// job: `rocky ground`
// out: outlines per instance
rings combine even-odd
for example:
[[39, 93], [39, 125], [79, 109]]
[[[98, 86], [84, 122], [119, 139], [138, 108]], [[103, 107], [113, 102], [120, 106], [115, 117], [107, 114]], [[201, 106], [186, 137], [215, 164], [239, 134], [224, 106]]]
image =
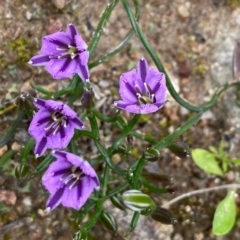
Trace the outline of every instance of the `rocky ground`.
[[[235, 40], [240, 38], [240, 5], [238, 0], [209, 0], [196, 1], [177, 0], [173, 1], [161, 0], [143, 0], [140, 21], [141, 26], [155, 50], [160, 56], [179, 94], [194, 105], [200, 105], [209, 99], [217, 87], [232, 80], [232, 58]], [[67, 23], [71, 22], [75, 24], [86, 42], [90, 41], [102, 12], [107, 5], [107, 0], [96, 1], [62, 0], [0, 0], [0, 103], [0, 128], [1, 136], [5, 135], [16, 115], [15, 109], [9, 108], [6, 103], [14, 99], [21, 91], [32, 92], [30, 81], [49, 89], [56, 90], [68, 85], [69, 80], [60, 81], [52, 80], [51, 76], [39, 67], [33, 67], [27, 64], [29, 58], [36, 54], [41, 46], [41, 38], [46, 35], [65, 28]], [[8, 165], [0, 168], [0, 210], [0, 239], [63, 240], [72, 239], [73, 230], [70, 222], [71, 212], [61, 207], [50, 214], [44, 214], [45, 203], [48, 195], [41, 187], [40, 176], [29, 181], [19, 181], [13, 175], [13, 170], [19, 160], [19, 155], [15, 154]], [[128, 239], [176, 240], [195, 239], [193, 240], [240, 239], [239, 216], [236, 225], [229, 235], [222, 237], [214, 237], [211, 231], [211, 223], [216, 205], [225, 196], [226, 190], [187, 198], [171, 206], [170, 210], [178, 220], [178, 224], [171, 226], [162, 225], [142, 216], [137, 229]], [[211, 145], [217, 147], [222, 139], [227, 143], [226, 150], [231, 157], [240, 158], [240, 109], [237, 104], [238, 100], [236, 89], [229, 89], [220, 99], [217, 105], [205, 114], [200, 122], [180, 138], [186, 142], [193, 148], [207, 148]], [[175, 194], [168, 194], [154, 199], [163, 205], [176, 196], [189, 191], [229, 183], [239, 182], [239, 168], [233, 168], [224, 179], [206, 174], [195, 165], [191, 158], [180, 159], [164, 150], [161, 161], [157, 164], [148, 164], [147, 168], [154, 171], [171, 175], [175, 180], [178, 190]], [[91, 70], [91, 80], [97, 95], [97, 107], [107, 112], [114, 100], [119, 98], [117, 91], [119, 74], [135, 66], [138, 59], [143, 56], [153, 65], [153, 63], [135, 35], [124, 49], [109, 61]], [[160, 139], [173, 131], [191, 116], [190, 112], [179, 105], [169, 96], [169, 101], [163, 109], [147, 118], [138, 126], [138, 130], [156, 137]], [[103, 36], [91, 61], [97, 59], [119, 44], [131, 27], [120, 1], [103, 31]], [[111, 209], [111, 205], [106, 202], [106, 206], [117, 217], [119, 224], [119, 236], [113, 236], [105, 231], [99, 223], [92, 231], [92, 235], [99, 239], [121, 239], [130, 221], [130, 214]], [[26, 119], [18, 129], [13, 139], [0, 150], [0, 157], [9, 150], [20, 151], [30, 136], [27, 132], [28, 120]], [[101, 131], [106, 143], [111, 143], [115, 133], [103, 127]], [[144, 143], [136, 141], [136, 148], [145, 147]], [[89, 149], [95, 151], [88, 146], [81, 146], [86, 154]], [[32, 167], [37, 164], [34, 158], [29, 160]], [[240, 200], [237, 196], [238, 210]]]

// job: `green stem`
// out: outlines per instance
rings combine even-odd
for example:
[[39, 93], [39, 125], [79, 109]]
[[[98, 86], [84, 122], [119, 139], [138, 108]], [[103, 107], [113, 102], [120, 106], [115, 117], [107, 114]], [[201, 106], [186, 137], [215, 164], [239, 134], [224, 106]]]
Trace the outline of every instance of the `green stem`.
[[188, 130], [190, 127], [196, 124], [197, 124], [201, 117], [202, 113], [199, 113], [197, 114], [186, 122], [180, 127], [176, 129], [173, 133], [169, 135], [161, 141], [153, 146], [151, 147], [159, 151], [166, 147], [171, 143], [178, 137]]
[[94, 137], [94, 139], [99, 139], [99, 131], [97, 122], [95, 116], [94, 117], [93, 113], [89, 113], [88, 115], [87, 113], [87, 116], [89, 120], [91, 127], [92, 133]]
[[93, 37], [89, 45], [88, 49], [90, 53], [90, 57], [92, 56], [96, 48], [102, 34], [104, 28], [111, 14], [111, 13], [119, 1], [120, 0], [114, 0], [110, 3], [109, 3], [101, 16], [100, 20], [99, 21], [98, 25], [96, 29]]
[[129, 184], [130, 183], [126, 182], [121, 185], [115, 188], [109, 192], [108, 193], [106, 197], [105, 195], [105, 200], [117, 194], [118, 193], [119, 193], [125, 189]]
[[120, 115], [116, 115], [111, 117], [106, 116], [102, 114], [97, 110], [95, 109], [93, 109], [91, 110], [94, 115], [99, 119], [104, 122], [114, 122], [118, 121], [120, 125], [121, 125], [123, 129], [127, 127], [126, 126], [125, 122], [121, 116]]
[[162, 64], [156, 52], [151, 46], [148, 41], [146, 37], [139, 26], [137, 21], [132, 11], [128, 2], [128, 0], [121, 0], [124, 8], [127, 14], [133, 28], [135, 32], [142, 44], [149, 54], [157, 67], [159, 71], [164, 72], [166, 77], [166, 84], [170, 93], [172, 96], [178, 103], [191, 111], [198, 112], [202, 111], [201, 110], [200, 108], [192, 105], [187, 102], [179, 96], [179, 95], [174, 88], [169, 77], [168, 77], [167, 73]]
[[107, 190], [107, 186], [109, 178], [109, 171], [110, 169], [108, 164], [106, 164], [105, 167], [104, 171], [104, 175], [102, 176], [104, 176], [103, 181], [102, 196], [104, 197], [106, 194]]
[[145, 165], [147, 161], [142, 157], [141, 157], [138, 162], [135, 171], [134, 169], [133, 176], [134, 176], [132, 185], [134, 189], [138, 189], [139, 188], [138, 186], [138, 182], [142, 172], [143, 168]]
[[121, 43], [110, 52], [98, 59], [99, 60], [94, 61], [89, 64], [89, 69], [91, 69], [99, 65], [104, 62], [106, 62], [115, 55], [122, 50], [131, 38], [134, 33], [133, 29], [132, 31], [131, 29]]
[[105, 161], [113, 171], [114, 171], [118, 174], [122, 176], [126, 175], [125, 174], [125, 170], [123, 170], [112, 162], [111, 157], [111, 156], [106, 149], [100, 142], [96, 141], [94, 141], [96, 146], [98, 150], [101, 154]]
[[[95, 225], [99, 218], [102, 212], [102, 208], [100, 208], [102, 207], [98, 208], [94, 215], [83, 227], [85, 229], [87, 230], [85, 231], [88, 231]], [[97, 204], [99, 205], [102, 205], [102, 202], [103, 201], [99, 200], [101, 203]]]
[[11, 128], [10, 130], [4, 138], [0, 140], [0, 148], [2, 147], [10, 141], [13, 137], [16, 132], [16, 130], [20, 123], [22, 123], [22, 120], [25, 115], [25, 112], [24, 111], [20, 111], [18, 114], [17, 119], [11, 124]]

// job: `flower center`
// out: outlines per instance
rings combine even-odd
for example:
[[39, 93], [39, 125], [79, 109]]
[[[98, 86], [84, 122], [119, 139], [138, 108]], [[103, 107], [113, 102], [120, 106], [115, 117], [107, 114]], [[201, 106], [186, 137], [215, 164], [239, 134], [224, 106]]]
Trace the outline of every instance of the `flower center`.
[[151, 104], [156, 103], [156, 99], [155, 95], [149, 85], [145, 82], [144, 81], [145, 93], [142, 93], [138, 87], [139, 86], [135, 85], [136, 95], [138, 99], [138, 103], [139, 105], [146, 104]]
[[64, 182], [69, 188], [69, 189], [73, 189], [75, 187], [80, 183], [82, 179], [85, 175], [81, 169], [78, 167], [74, 166], [72, 167], [65, 173], [61, 176], [60, 180]]
[[54, 55], [49, 56], [50, 59], [56, 59], [69, 58], [73, 59], [81, 53], [83, 51], [79, 51], [76, 47], [77, 46], [70, 45], [67, 45], [63, 46], [58, 46], [57, 49], [59, 51], [61, 51], [61, 53]]
[[44, 129], [46, 132], [46, 136], [49, 136], [51, 134], [56, 134], [60, 131], [62, 127], [67, 127], [68, 121], [68, 119], [60, 112], [57, 111], [52, 113], [50, 121], [47, 123]]

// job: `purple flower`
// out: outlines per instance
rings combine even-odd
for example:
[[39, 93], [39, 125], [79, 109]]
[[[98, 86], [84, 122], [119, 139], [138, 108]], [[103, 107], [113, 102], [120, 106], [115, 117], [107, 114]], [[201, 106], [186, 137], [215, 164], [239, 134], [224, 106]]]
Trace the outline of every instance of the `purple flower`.
[[45, 188], [50, 192], [50, 196], [47, 202], [47, 209], [52, 210], [57, 207], [60, 203], [64, 206], [73, 208], [79, 210], [85, 203], [93, 191], [94, 189], [98, 189], [100, 184], [97, 175], [95, 171], [88, 162], [84, 161], [82, 158], [71, 153], [60, 151], [55, 151], [51, 154], [57, 158], [56, 162], [51, 163], [49, 167], [45, 173], [42, 178], [42, 183]]
[[164, 73], [160, 72], [155, 68], [149, 68], [146, 60], [143, 58], [138, 61], [137, 69], [132, 69], [131, 71], [124, 73], [120, 76], [120, 88], [119, 92], [121, 97], [121, 100], [114, 102], [115, 106], [126, 111], [137, 114], [146, 114], [155, 112], [162, 107], [163, 107], [166, 102], [166, 82]]
[[37, 157], [43, 155], [43, 154], [47, 148], [56, 149], [61, 149], [66, 148], [74, 134], [74, 129], [82, 129], [83, 125], [82, 121], [78, 118], [76, 113], [70, 107], [66, 105], [61, 102], [52, 100], [44, 100], [39, 98], [35, 100], [34, 104], [39, 110], [34, 116], [29, 127], [29, 132], [32, 137], [36, 140], [35, 153]]
[[42, 40], [42, 46], [40, 54], [31, 58], [29, 62], [32, 66], [45, 66], [45, 68], [55, 79], [70, 78], [75, 74], [79, 75], [83, 81], [89, 80], [89, 71], [88, 66], [89, 52], [85, 49], [87, 49], [87, 45], [78, 32], [74, 25], [68, 24], [66, 32], [61, 31], [45, 36]]

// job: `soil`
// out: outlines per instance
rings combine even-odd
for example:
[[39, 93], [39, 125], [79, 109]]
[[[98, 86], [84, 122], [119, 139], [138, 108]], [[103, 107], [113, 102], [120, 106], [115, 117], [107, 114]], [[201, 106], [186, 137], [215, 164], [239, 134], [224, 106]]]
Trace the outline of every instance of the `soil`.
[[[177, 0], [173, 1], [161, 0], [142, 0], [141, 7], [140, 25], [155, 50], [159, 55], [175, 87], [181, 96], [193, 104], [199, 106], [208, 100], [219, 86], [232, 80], [232, 58], [235, 42], [240, 36], [240, 5], [238, 0], [209, 0], [196, 1]], [[35, 93], [30, 84], [34, 83], [51, 90], [57, 90], [68, 85], [70, 80], [66, 79], [61, 81], [55, 80], [41, 67], [32, 67], [27, 63], [31, 57], [37, 54], [41, 46], [41, 40], [43, 36], [65, 28], [67, 23], [73, 23], [78, 29], [85, 41], [89, 43], [103, 11], [108, 4], [107, 0], [94, 1], [62, 0], [0, 0], [0, 104], [0, 129], [1, 137], [5, 136], [17, 115], [17, 111], [8, 104], [22, 92]], [[48, 194], [41, 186], [40, 175], [29, 181], [16, 179], [14, 175], [14, 169], [19, 163], [21, 150], [29, 139], [27, 130], [30, 119], [25, 118], [10, 141], [0, 149], [0, 156], [10, 150], [16, 151], [7, 164], [0, 168], [0, 239], [63, 240], [72, 239], [74, 230], [71, 218], [71, 210], [59, 207], [48, 215], [44, 211]], [[232, 231], [224, 237], [217, 237], [212, 234], [211, 227], [214, 212], [218, 202], [225, 196], [227, 191], [222, 190], [186, 198], [171, 206], [170, 210], [179, 222], [173, 226], [163, 225], [142, 215], [138, 227], [128, 238], [135, 240], [141, 239], [164, 240], [168, 239], [179, 240], [191, 240], [240, 239], [239, 216]], [[230, 89], [222, 95], [217, 104], [203, 116], [199, 123], [182, 135], [180, 139], [195, 148], [202, 148], [206, 149], [210, 146], [218, 147], [222, 139], [226, 144], [225, 151], [233, 158], [240, 158], [240, 109], [237, 104], [238, 98], [236, 89]], [[147, 170], [169, 175], [174, 178], [177, 192], [154, 197], [155, 201], [161, 205], [184, 193], [203, 188], [239, 182], [239, 167], [233, 167], [224, 178], [205, 173], [196, 166], [191, 158], [180, 159], [165, 149], [158, 163], [150, 163], [146, 165]], [[117, 90], [119, 77], [121, 73], [133, 68], [140, 57], [144, 56], [153, 67], [152, 61], [136, 36], [133, 36], [125, 48], [111, 59], [91, 70], [91, 79], [97, 99], [96, 107], [106, 114], [110, 114], [113, 102], [119, 98]], [[182, 107], [169, 95], [167, 104], [161, 111], [143, 118], [136, 130], [161, 140], [194, 115]], [[103, 31], [102, 37], [90, 62], [98, 59], [119, 44], [131, 27], [120, 1]], [[112, 204], [106, 201], [106, 207], [117, 219], [119, 226], [119, 235], [113, 236], [104, 230], [99, 222], [90, 232], [94, 239], [122, 239], [131, 219], [131, 212], [122, 212], [112, 208]], [[101, 124], [101, 138], [106, 145], [110, 144], [118, 133], [112, 126]], [[79, 146], [87, 159], [96, 154], [96, 150], [88, 139], [82, 139]], [[134, 149], [136, 153], [147, 147], [146, 143], [136, 140], [134, 144]], [[32, 155], [27, 163], [32, 170], [40, 162]], [[236, 201], [239, 213], [240, 199], [236, 193]], [[123, 113], [126, 119], [130, 118], [129, 114]], [[75, 107], [81, 105], [77, 100]], [[116, 156], [114, 160], [118, 161], [120, 156]]]

